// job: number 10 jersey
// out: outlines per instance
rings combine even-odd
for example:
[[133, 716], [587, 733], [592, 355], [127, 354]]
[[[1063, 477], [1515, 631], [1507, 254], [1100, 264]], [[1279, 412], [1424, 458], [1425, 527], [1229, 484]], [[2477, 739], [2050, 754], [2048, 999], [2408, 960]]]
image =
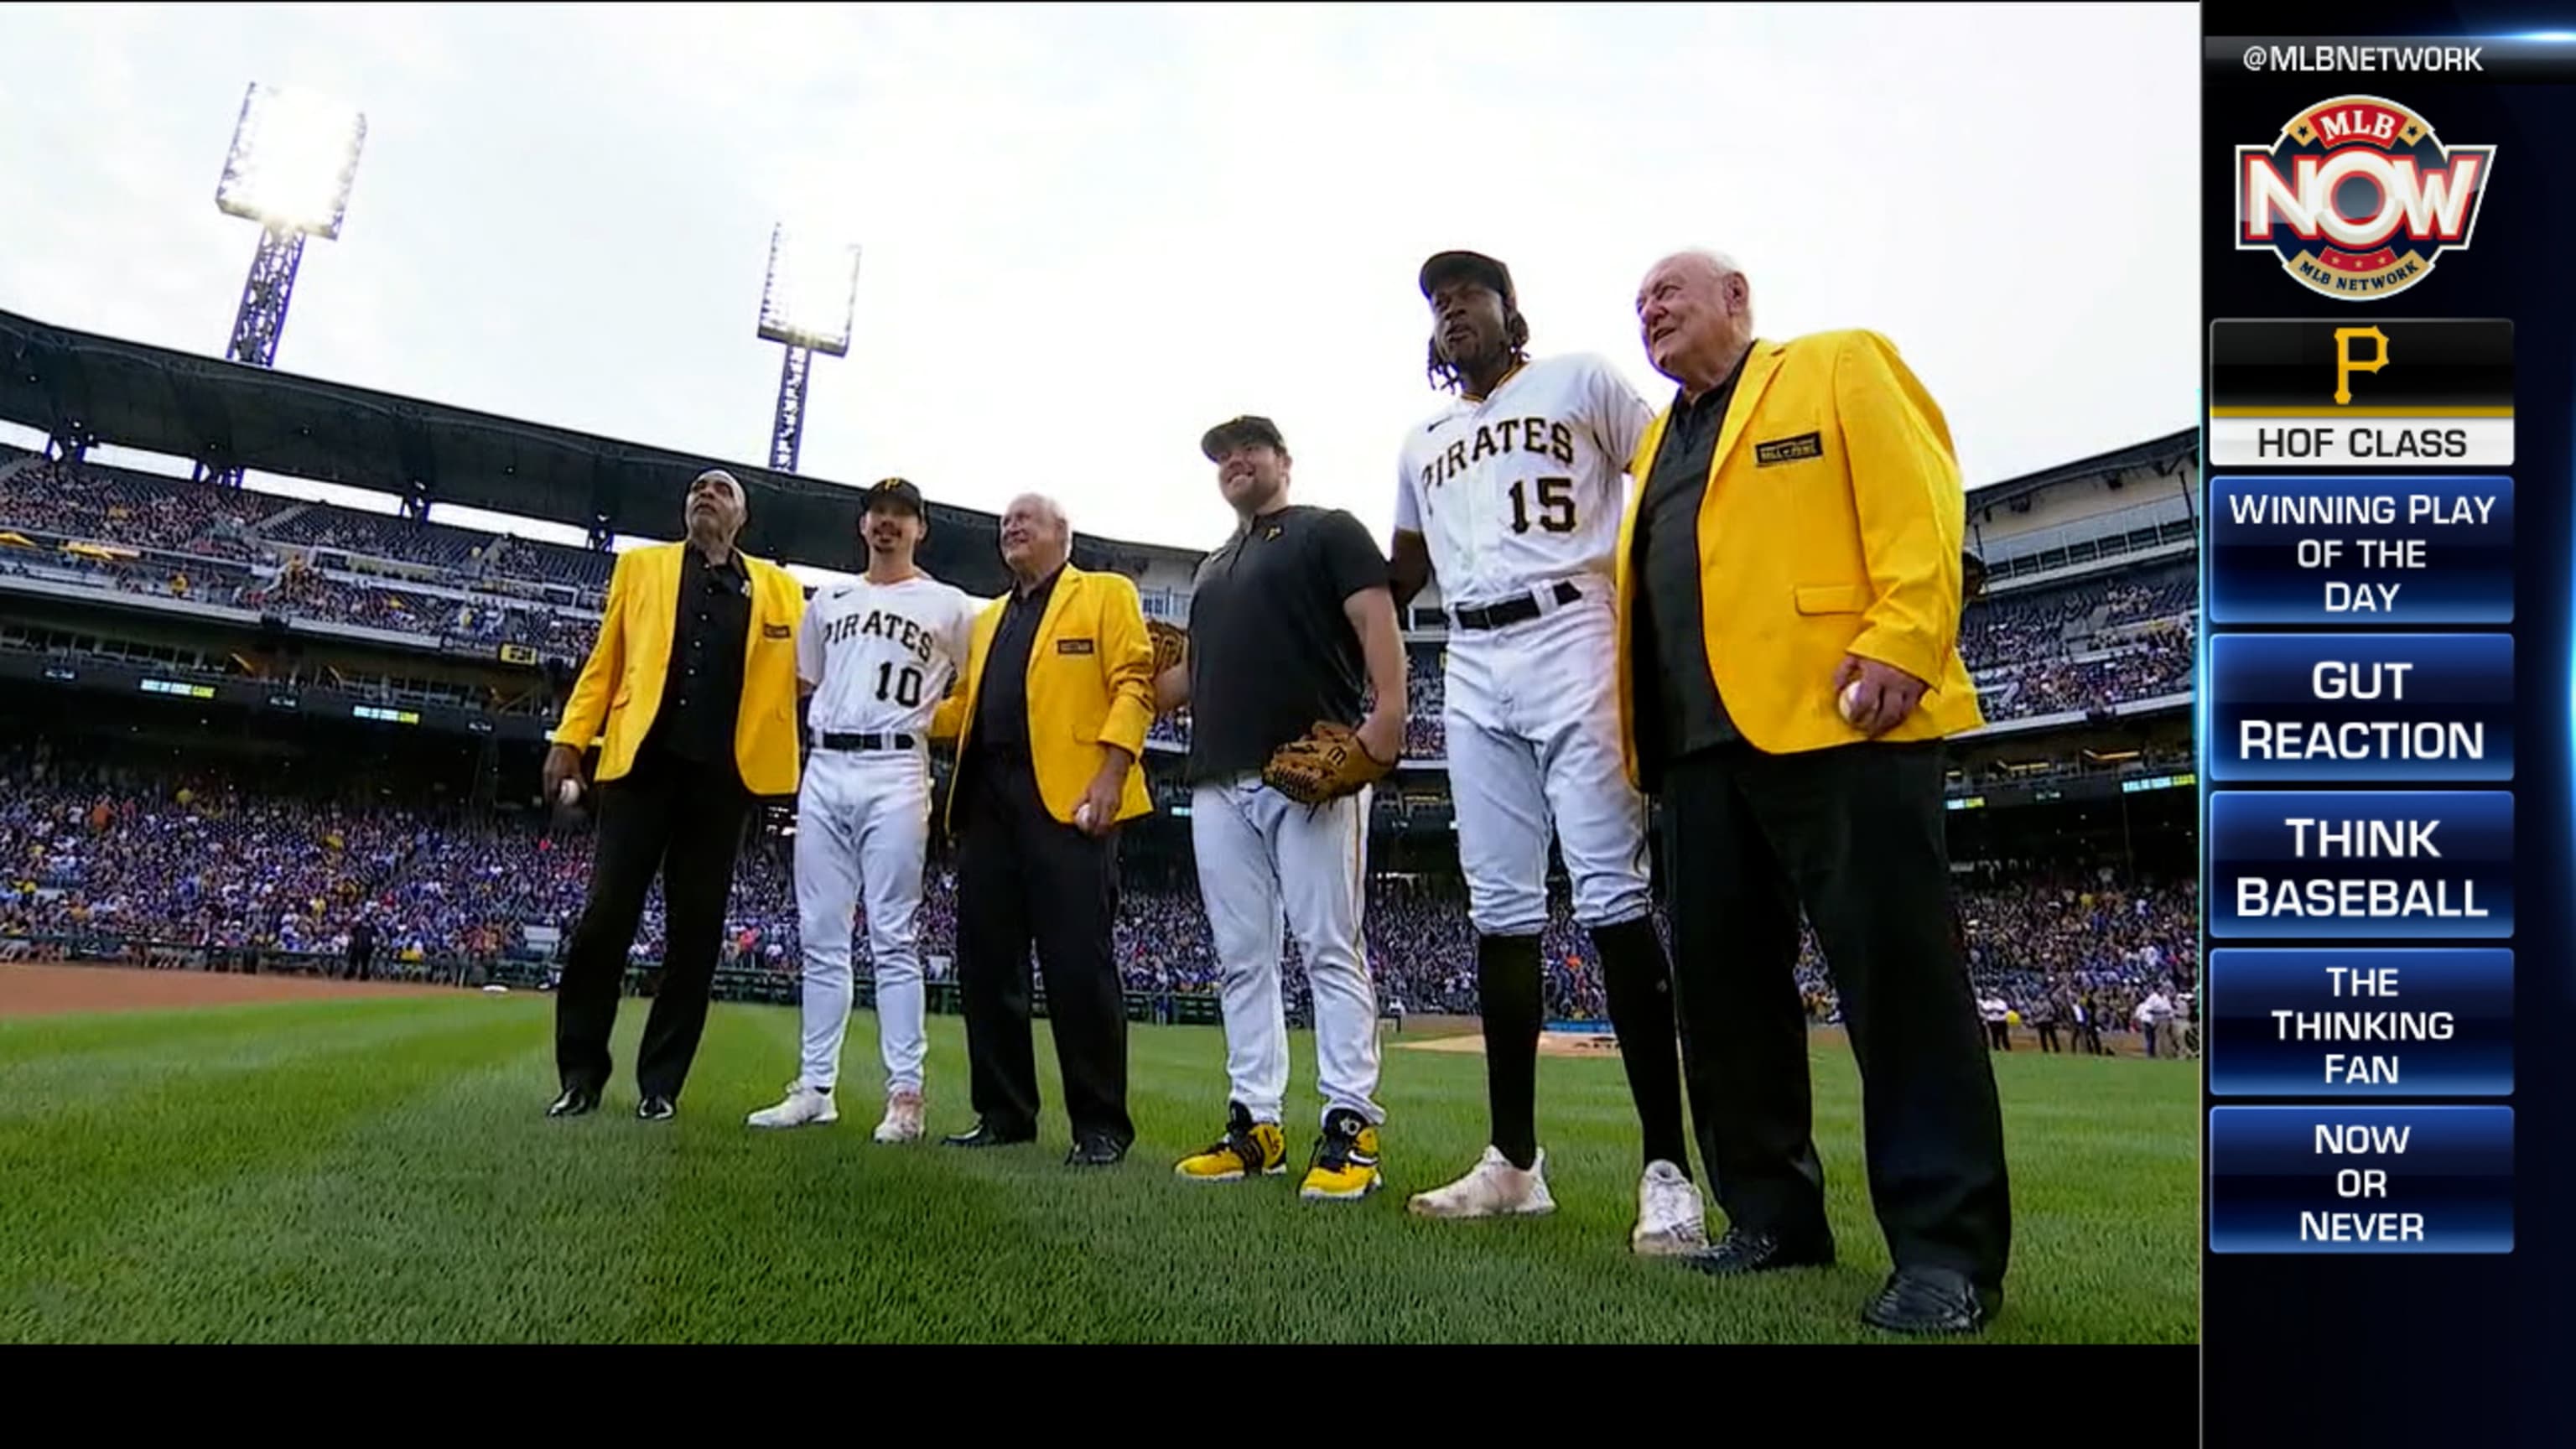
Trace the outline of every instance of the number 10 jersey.
[[882, 586], [862, 579], [823, 586], [809, 601], [797, 639], [798, 676], [815, 688], [809, 711], [809, 729], [814, 733], [908, 733], [924, 737], [937, 706], [965, 665], [973, 622], [981, 606], [956, 587], [918, 574], [901, 582]]
[[1529, 362], [1508, 375], [1487, 399], [1459, 398], [1408, 433], [1401, 452], [1395, 528], [1424, 535], [1445, 607], [1490, 605], [1553, 581], [1591, 574], [1610, 577], [1625, 504], [1624, 475], [1653, 412], [1632, 386], [1598, 354], [1576, 353]]

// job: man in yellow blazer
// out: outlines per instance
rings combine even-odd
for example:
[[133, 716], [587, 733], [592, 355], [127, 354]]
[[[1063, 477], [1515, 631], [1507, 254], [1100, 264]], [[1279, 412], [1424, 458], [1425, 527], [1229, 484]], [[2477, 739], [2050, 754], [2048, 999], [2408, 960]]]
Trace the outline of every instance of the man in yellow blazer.
[[1974, 687], [1956, 647], [1962, 585], [1963, 489], [1943, 413], [1883, 336], [1847, 330], [1780, 342], [1757, 339], [1744, 272], [1714, 253], [1685, 253], [1656, 264], [1636, 297], [1641, 333], [1653, 365], [1680, 389], [1640, 442], [1618, 556], [1618, 661], [1624, 747], [1632, 779], [1661, 799], [1678, 1002], [1700, 1143], [1730, 1231], [1691, 1261], [1720, 1275], [1831, 1263], [1834, 1257], [1811, 1121], [1805, 1018], [1794, 977], [1803, 907], [1834, 975], [1864, 1082], [1865, 1146], [1873, 1203], [1896, 1269], [1862, 1318], [1895, 1332], [1975, 1332], [2000, 1308], [2011, 1215], [1997, 1096], [1950, 910], [1942, 740], [1982, 723]]
[[556, 1049], [560, 1092], [548, 1115], [580, 1116], [596, 1109], [612, 1069], [609, 1048], [623, 980], [650, 886], [659, 872], [665, 905], [663, 970], [637, 1056], [638, 1116], [656, 1121], [672, 1118], [703, 1031], [739, 841], [754, 797], [794, 794], [799, 776], [795, 631], [805, 603], [794, 577], [733, 547], [748, 512], [744, 491], [728, 473], [712, 469], [693, 479], [684, 502], [685, 541], [627, 551], [616, 561], [599, 636], [566, 703], [542, 772], [549, 804], [570, 805], [581, 797], [581, 756], [595, 741], [600, 747], [595, 783], [597, 830], [589, 893], [557, 990]]
[[1070, 526], [1060, 506], [1033, 494], [1014, 501], [1001, 519], [999, 543], [1014, 586], [977, 616], [960, 687], [933, 718], [931, 738], [956, 740], [957, 759], [944, 809], [944, 827], [957, 838], [958, 977], [967, 1029], [975, 1126], [944, 1141], [956, 1147], [1001, 1146], [1034, 1141], [1040, 1104], [1031, 1033], [1031, 944], [1042, 969], [1072, 1135], [1070, 1165], [1107, 1166], [1122, 1161], [1135, 1136], [1127, 1105], [1126, 1014], [1111, 936], [1119, 895], [1118, 827], [1153, 808], [1139, 762], [1154, 709], [1153, 647], [1137, 590], [1127, 578], [1072, 567]]

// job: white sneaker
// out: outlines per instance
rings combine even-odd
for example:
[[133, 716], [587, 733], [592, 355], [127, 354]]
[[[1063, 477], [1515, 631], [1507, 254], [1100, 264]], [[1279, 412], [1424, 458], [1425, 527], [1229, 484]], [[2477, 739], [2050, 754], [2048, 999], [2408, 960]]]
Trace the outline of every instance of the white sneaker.
[[1460, 1219], [1523, 1215], [1535, 1216], [1550, 1213], [1556, 1208], [1544, 1178], [1544, 1150], [1538, 1152], [1529, 1171], [1516, 1168], [1495, 1148], [1490, 1145], [1478, 1163], [1463, 1177], [1447, 1186], [1415, 1195], [1407, 1205], [1413, 1214], [1435, 1218]]
[[1638, 1217], [1632, 1233], [1632, 1251], [1647, 1256], [1679, 1256], [1706, 1246], [1705, 1207], [1699, 1188], [1671, 1162], [1659, 1160], [1648, 1165], [1638, 1187]]
[[875, 1131], [874, 1140], [879, 1143], [907, 1143], [919, 1140], [924, 1134], [923, 1100], [920, 1092], [897, 1092], [889, 1095], [885, 1116]]
[[815, 1090], [800, 1082], [790, 1086], [784, 1101], [748, 1115], [747, 1125], [756, 1128], [789, 1128], [812, 1124], [821, 1125], [837, 1122], [838, 1116], [832, 1093]]

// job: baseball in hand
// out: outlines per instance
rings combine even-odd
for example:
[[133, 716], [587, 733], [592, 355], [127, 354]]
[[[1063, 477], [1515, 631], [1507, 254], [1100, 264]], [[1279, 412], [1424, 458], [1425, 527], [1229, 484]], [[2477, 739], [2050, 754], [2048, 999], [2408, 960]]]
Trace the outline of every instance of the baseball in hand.
[[580, 783], [577, 779], [566, 778], [557, 786], [557, 800], [560, 805], [568, 808], [578, 803], [581, 793]]
[[1092, 802], [1084, 800], [1077, 807], [1074, 818], [1076, 828], [1088, 831], [1091, 825], [1093, 814]]
[[1860, 682], [1855, 680], [1844, 688], [1839, 698], [1839, 710], [1846, 723], [1858, 724], [1862, 712]]

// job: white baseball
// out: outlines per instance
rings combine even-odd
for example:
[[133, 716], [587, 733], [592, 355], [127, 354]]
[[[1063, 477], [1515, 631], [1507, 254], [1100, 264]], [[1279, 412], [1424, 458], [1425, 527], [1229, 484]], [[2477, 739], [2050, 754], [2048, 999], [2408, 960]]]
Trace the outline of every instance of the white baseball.
[[577, 803], [580, 797], [581, 789], [579, 780], [567, 778], [560, 782], [557, 791], [558, 802], [564, 806], [569, 807]]
[[1074, 823], [1078, 829], [1089, 830], [1093, 814], [1092, 804], [1088, 799], [1078, 804], [1074, 819]]
[[1840, 713], [1847, 722], [1857, 724], [1861, 716], [1861, 684], [1856, 679], [1842, 691], [1839, 700]]

